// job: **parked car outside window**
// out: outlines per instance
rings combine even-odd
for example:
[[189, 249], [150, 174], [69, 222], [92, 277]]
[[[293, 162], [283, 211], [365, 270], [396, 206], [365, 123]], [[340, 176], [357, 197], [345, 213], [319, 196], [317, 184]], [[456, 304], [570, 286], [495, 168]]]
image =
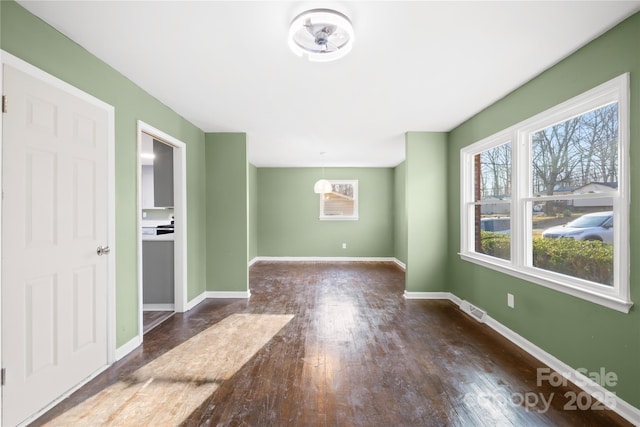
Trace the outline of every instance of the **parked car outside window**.
[[613, 243], [613, 212], [610, 211], [606, 212], [597, 212], [584, 215], [564, 225], [552, 227], [543, 231], [542, 238], [572, 238], [576, 240], [597, 240], [609, 243]]

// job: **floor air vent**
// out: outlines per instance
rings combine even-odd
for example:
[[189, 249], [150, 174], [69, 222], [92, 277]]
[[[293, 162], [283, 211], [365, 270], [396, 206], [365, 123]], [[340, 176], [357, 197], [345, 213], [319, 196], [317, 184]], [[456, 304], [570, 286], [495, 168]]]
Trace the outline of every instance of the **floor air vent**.
[[485, 318], [486, 316], [486, 312], [475, 306], [471, 304], [467, 301], [462, 301], [460, 305], [461, 310], [468, 314], [479, 322], [484, 323]]

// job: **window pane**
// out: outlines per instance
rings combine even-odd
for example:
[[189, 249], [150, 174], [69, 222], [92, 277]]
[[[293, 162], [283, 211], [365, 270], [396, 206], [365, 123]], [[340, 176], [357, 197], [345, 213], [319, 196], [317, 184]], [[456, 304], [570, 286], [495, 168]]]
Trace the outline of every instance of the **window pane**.
[[503, 259], [510, 260], [510, 204], [506, 203], [498, 203], [494, 204], [475, 205], [475, 251], [481, 253]]
[[332, 191], [327, 193], [321, 194], [321, 218], [330, 219], [337, 219], [341, 218], [350, 219], [357, 219], [358, 214], [357, 207], [357, 181], [351, 180], [349, 181], [330, 181], [331, 185]]
[[510, 127], [460, 149], [461, 181], [461, 258], [556, 290], [624, 312], [631, 308], [628, 258], [629, 242], [629, 187], [628, 170], [629, 136], [629, 74], [626, 73], [593, 89]]
[[613, 103], [539, 131], [532, 135], [532, 195], [554, 195], [616, 191], [618, 180], [618, 103]]
[[353, 198], [349, 197], [345, 197], [344, 195], [334, 192], [324, 194], [324, 215], [329, 216], [352, 216], [354, 213], [354, 203]]
[[[534, 213], [532, 217], [532, 252], [533, 266], [539, 268], [606, 285], [613, 286], [614, 227], [613, 218], [613, 203], [611, 198], [594, 198], [590, 199], [547, 201], [546, 204], [554, 205], [546, 210], [560, 212], [555, 215], [548, 215], [543, 211]], [[597, 207], [594, 203], [601, 203]]]
[[510, 142], [495, 147], [480, 153], [475, 156], [474, 175], [474, 196], [476, 201], [481, 200], [493, 199], [500, 200], [507, 200], [511, 198], [511, 173], [512, 167], [511, 144]]

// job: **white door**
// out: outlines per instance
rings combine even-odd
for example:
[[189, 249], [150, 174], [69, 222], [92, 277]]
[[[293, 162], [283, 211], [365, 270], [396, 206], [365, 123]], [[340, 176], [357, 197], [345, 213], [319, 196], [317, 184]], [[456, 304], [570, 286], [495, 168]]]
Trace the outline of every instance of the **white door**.
[[3, 426], [13, 426], [40, 410], [107, 363], [107, 256], [98, 256], [98, 246], [107, 246], [107, 159], [108, 115], [106, 111], [9, 66], [4, 66], [4, 92], [8, 98], [7, 112], [3, 114], [2, 177], [3, 186], [2, 225], [2, 359], [6, 372], [3, 390]]

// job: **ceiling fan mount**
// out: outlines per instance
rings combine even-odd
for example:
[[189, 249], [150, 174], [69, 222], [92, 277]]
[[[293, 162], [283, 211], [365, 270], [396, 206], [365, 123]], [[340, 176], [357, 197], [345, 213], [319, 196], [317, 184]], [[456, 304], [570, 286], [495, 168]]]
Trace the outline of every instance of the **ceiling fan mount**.
[[292, 21], [289, 32], [289, 44], [294, 53], [300, 56], [306, 56], [311, 61], [330, 61], [340, 58], [350, 51], [354, 40], [353, 28], [349, 19], [339, 12], [329, 9], [314, 9], [302, 13]]

